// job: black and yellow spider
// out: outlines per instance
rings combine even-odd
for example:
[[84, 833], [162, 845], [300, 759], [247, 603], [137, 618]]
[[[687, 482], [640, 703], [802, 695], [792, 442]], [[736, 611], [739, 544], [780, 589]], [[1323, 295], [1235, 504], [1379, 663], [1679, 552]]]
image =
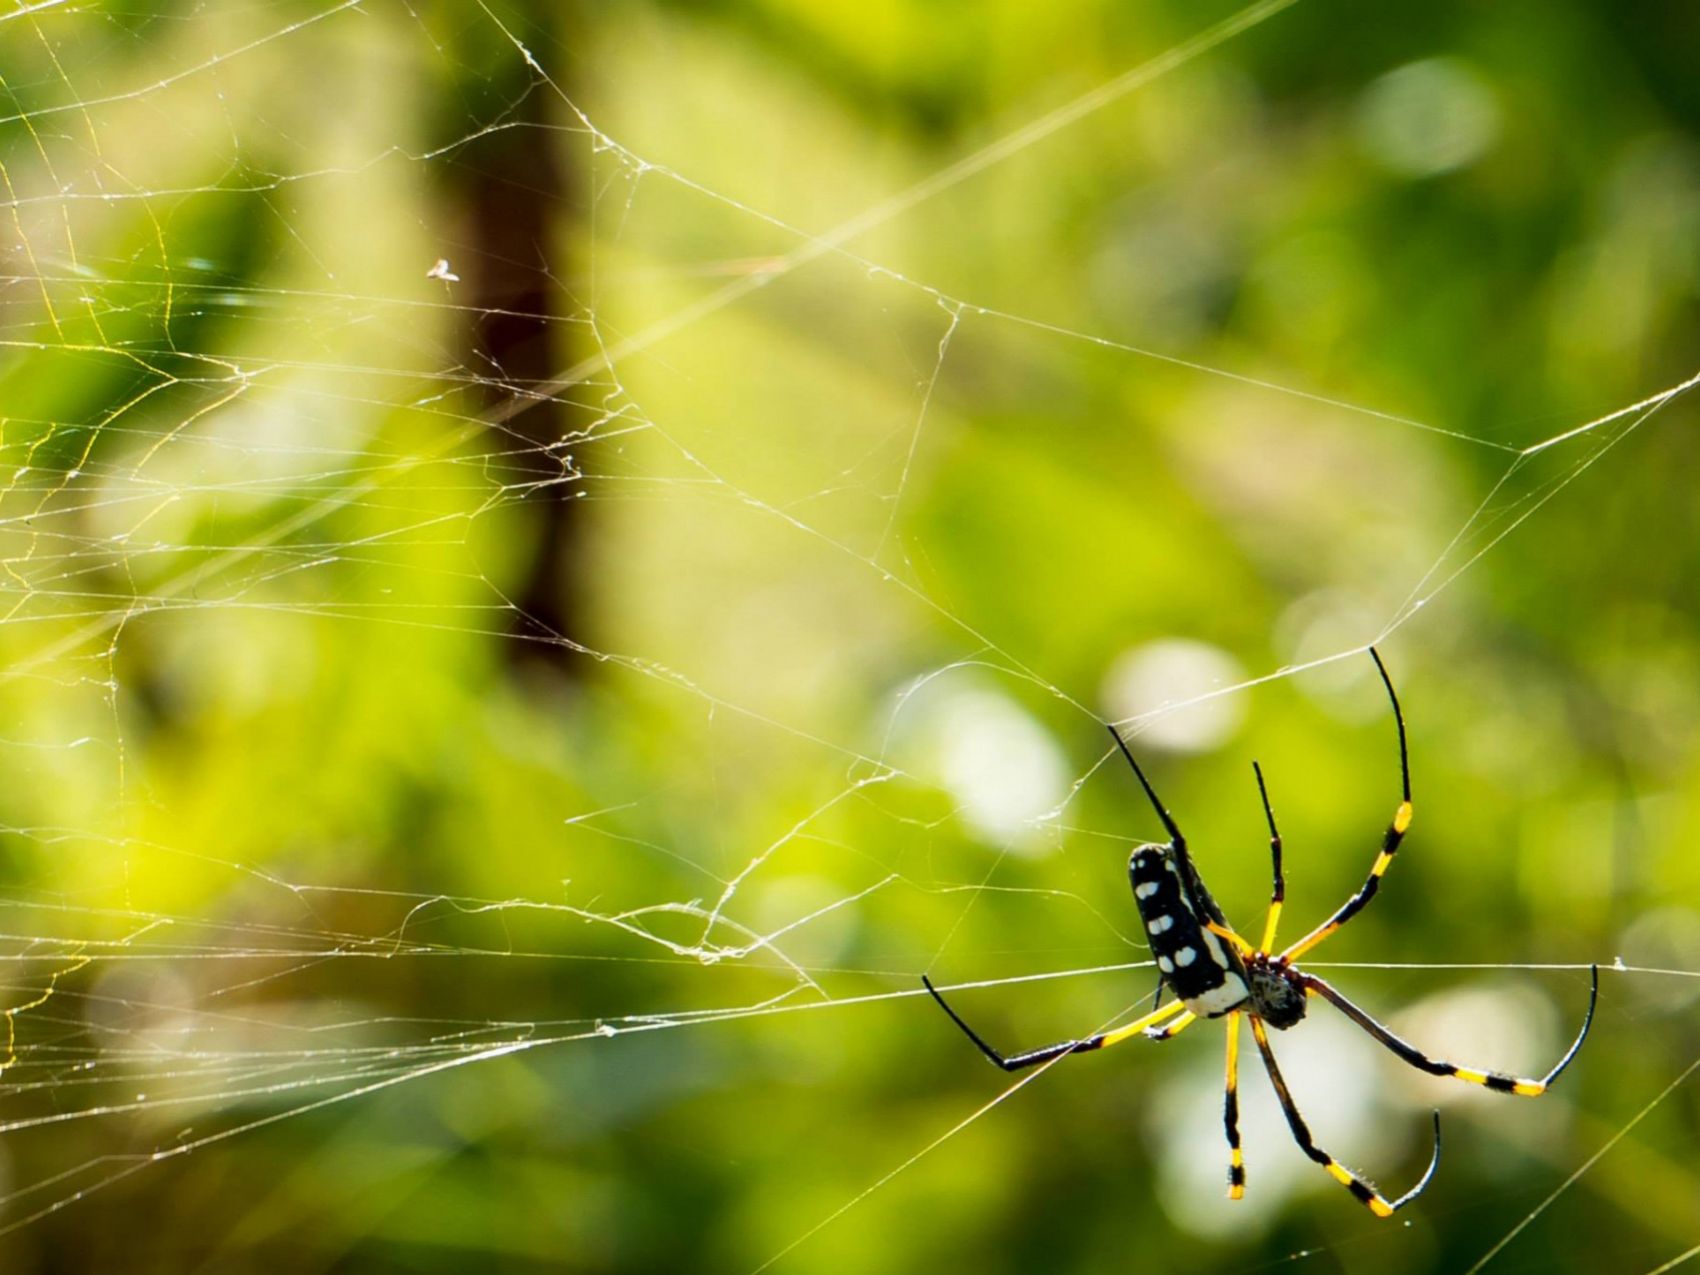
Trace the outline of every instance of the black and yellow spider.
[[1284, 1031], [1304, 1018], [1310, 996], [1321, 996], [1401, 1059], [1424, 1072], [1481, 1085], [1498, 1092], [1534, 1097], [1545, 1093], [1577, 1054], [1589, 1031], [1598, 995], [1598, 968], [1593, 966], [1589, 1006], [1577, 1037], [1556, 1065], [1540, 1081], [1465, 1067], [1429, 1057], [1390, 1031], [1325, 981], [1298, 968], [1293, 962], [1322, 942], [1369, 904], [1408, 829], [1413, 815], [1405, 723], [1391, 680], [1374, 648], [1369, 651], [1387, 691], [1398, 731], [1403, 795], [1364, 885], [1327, 920], [1277, 955], [1272, 949], [1284, 897], [1281, 840], [1259, 766], [1254, 768], [1270, 832], [1274, 881], [1262, 941], [1256, 948], [1233, 931], [1194, 867], [1185, 839], [1113, 725], [1109, 730], [1133, 769], [1170, 839], [1166, 844], [1144, 844], [1132, 851], [1129, 876], [1160, 975], [1158, 1001], [1166, 984], [1177, 999], [1115, 1030], [1006, 1057], [987, 1044], [949, 1005], [925, 975], [922, 981], [939, 1005], [988, 1059], [1009, 1073], [1067, 1055], [1102, 1049], [1142, 1034], [1153, 1040], [1168, 1040], [1200, 1017], [1227, 1017], [1225, 1128], [1230, 1152], [1229, 1197], [1243, 1198], [1245, 1174], [1238, 1127], [1239, 1018], [1246, 1016], [1272, 1085], [1298, 1147], [1377, 1215], [1386, 1218], [1421, 1194], [1436, 1171], [1440, 1147], [1439, 1112], [1434, 1114], [1434, 1148], [1428, 1168], [1413, 1189], [1392, 1201], [1316, 1144], [1285, 1083], [1268, 1040], [1266, 1026]]

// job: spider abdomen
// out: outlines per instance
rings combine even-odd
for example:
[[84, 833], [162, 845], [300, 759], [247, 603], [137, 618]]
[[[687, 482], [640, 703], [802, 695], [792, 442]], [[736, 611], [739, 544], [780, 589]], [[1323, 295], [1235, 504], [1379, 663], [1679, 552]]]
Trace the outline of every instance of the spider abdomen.
[[1217, 1018], [1244, 1005], [1251, 995], [1241, 963], [1205, 925], [1201, 909], [1182, 878], [1172, 854], [1166, 846], [1150, 845], [1135, 849], [1128, 866], [1137, 906], [1160, 974], [1175, 995], [1194, 1015]]

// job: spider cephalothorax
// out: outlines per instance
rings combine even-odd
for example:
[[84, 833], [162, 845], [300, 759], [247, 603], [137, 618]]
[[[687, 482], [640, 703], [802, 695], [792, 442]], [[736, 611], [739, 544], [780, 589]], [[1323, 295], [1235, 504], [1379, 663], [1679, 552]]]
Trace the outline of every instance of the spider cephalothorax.
[[1246, 1009], [1274, 1029], [1286, 1030], [1304, 1019], [1308, 1001], [1301, 974], [1282, 958], [1258, 950], [1246, 957], [1244, 963], [1250, 986], [1250, 1004]]
[[[1414, 1188], [1392, 1201], [1316, 1145], [1283, 1080], [1265, 1028], [1288, 1029], [1304, 1018], [1310, 995], [1323, 997], [1402, 1060], [1423, 1071], [1522, 1096], [1541, 1096], [1572, 1061], [1587, 1036], [1597, 999], [1598, 969], [1593, 967], [1589, 1005], [1577, 1038], [1541, 1081], [1465, 1067], [1429, 1057], [1379, 1023], [1324, 980], [1301, 971], [1294, 962], [1340, 928], [1370, 902], [1409, 828], [1413, 810], [1404, 720], [1392, 683], [1374, 648], [1368, 650], [1385, 686], [1397, 726], [1403, 794], [1365, 883], [1327, 920], [1278, 954], [1273, 946], [1284, 897], [1282, 845], [1260, 767], [1253, 763], [1270, 833], [1274, 885], [1261, 943], [1255, 947], [1233, 931], [1196, 870], [1183, 835], [1112, 724], [1110, 732], [1135, 773], [1170, 839], [1167, 843], [1137, 846], [1129, 861], [1130, 882], [1160, 978], [1156, 1008], [1123, 1027], [1006, 1058], [993, 1049], [960, 1018], [924, 975], [923, 983], [944, 1010], [987, 1058], [1006, 1071], [1016, 1071], [1072, 1054], [1101, 1049], [1140, 1036], [1166, 1041], [1200, 1018], [1227, 1018], [1225, 1124], [1230, 1151], [1229, 1197], [1243, 1197], [1245, 1177], [1238, 1127], [1238, 1052], [1240, 1017], [1248, 1018], [1260, 1055], [1294, 1138], [1302, 1150], [1378, 1216], [1389, 1216], [1423, 1192], [1437, 1167], [1439, 1152], [1439, 1113], [1434, 1116], [1434, 1148], [1428, 1168]], [[1166, 988], [1176, 999], [1166, 1006], [1159, 1003]]]

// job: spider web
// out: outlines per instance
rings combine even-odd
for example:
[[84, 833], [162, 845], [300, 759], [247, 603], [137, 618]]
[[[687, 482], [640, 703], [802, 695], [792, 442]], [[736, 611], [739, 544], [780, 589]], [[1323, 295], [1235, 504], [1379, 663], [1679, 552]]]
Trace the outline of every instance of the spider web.
[[[1679, 1014], [1700, 992], [1700, 919], [1674, 894], [1694, 700], [1671, 481], [1700, 373], [1592, 332], [1658, 310], [1656, 275], [1700, 216], [1675, 144], [1632, 131], [1601, 143], [1601, 210], [1518, 330], [1551, 328], [1556, 355], [1499, 398], [1462, 402], [1334, 330], [1325, 292], [1367, 268], [1349, 234], [1269, 229], [1318, 164], [1304, 127], [1259, 113], [1261, 57], [1286, 22], [1341, 22], [1285, 0], [1216, 13], [1151, 11], [1122, 62], [1007, 83], [977, 141], [904, 146], [866, 137], [727, 27], [658, 9], [592, 23], [479, 3], [447, 13], [351, 2], [147, 11], [39, 2], [0, 15], [6, 216], [3, 466], [6, 928], [3, 1232], [40, 1263], [442, 1247], [614, 1268], [657, 1262], [660, 1208], [704, 1266], [900, 1270], [993, 1251], [1026, 1200], [1071, 1202], [1068, 1221], [1027, 1219], [1063, 1256], [1212, 1254], [1233, 1266], [1535, 1261], [1598, 1216], [1649, 1271], [1693, 1256], [1691, 1137], [1679, 1121], [1700, 1052]], [[1115, 718], [1148, 756], [1222, 903], [1250, 930], [1268, 872], [1247, 749], [1265, 749], [1302, 928], [1356, 884], [1397, 795], [1390, 728], [1364, 650], [1386, 652], [1412, 719], [1419, 824], [1381, 902], [1327, 950], [1399, 1027], [1445, 1055], [1538, 1072], [1564, 1042], [1592, 961], [1607, 969], [1598, 1024], [1576, 1075], [1538, 1107], [1437, 1091], [1321, 1015], [1277, 1044], [1320, 1138], [1353, 1165], [1420, 1167], [1424, 1108], [1448, 1107], [1448, 1157], [1415, 1225], [1377, 1228], [1293, 1151], [1255, 1076], [1245, 1079], [1251, 1196], [1220, 1201], [1220, 1045], [1203, 1026], [1147, 1055], [995, 1085], [921, 998], [926, 970], [996, 1039], [1037, 1044], [1130, 1014], [1151, 973], [1119, 875], [1126, 844], [1154, 833], [1099, 724]], [[1461, 147], [1486, 108], [1459, 63], [1405, 55], [1353, 88], [1345, 134], [1437, 93]], [[1418, 321], [1393, 283], [1365, 290], [1371, 331]], [[214, 1237], [193, 1243], [134, 1224], [187, 1208]], [[1615, 637], [1593, 668], [1555, 632]], [[87, 1234], [94, 1207], [135, 1223]], [[1544, 598], [1601, 598], [1599, 617]]]

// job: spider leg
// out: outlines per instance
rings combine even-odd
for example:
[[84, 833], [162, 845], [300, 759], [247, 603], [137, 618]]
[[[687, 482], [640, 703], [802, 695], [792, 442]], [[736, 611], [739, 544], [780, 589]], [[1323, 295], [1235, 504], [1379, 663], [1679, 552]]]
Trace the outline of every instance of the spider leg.
[[1162, 1042], [1173, 1038], [1197, 1020], [1197, 1016], [1189, 1011], [1161, 1026], [1147, 1028], [1144, 1033], [1147, 1039], [1157, 1042]]
[[1279, 918], [1284, 902], [1283, 845], [1270, 802], [1260, 765], [1254, 760], [1253, 765], [1270, 833], [1270, 846], [1273, 870], [1273, 886], [1260, 950], [1267, 952], [1273, 948]]
[[1206, 921], [1203, 928], [1228, 941], [1234, 948], [1237, 954], [1243, 958], [1253, 955], [1256, 951], [1249, 942], [1229, 927], [1212, 921]]
[[1372, 1184], [1341, 1164], [1315, 1143], [1281, 1075], [1261, 1020], [1253, 1015], [1251, 1019], [1252, 1030], [1266, 1069], [1295, 1141], [1308, 1157], [1323, 1167], [1357, 1199], [1379, 1217], [1389, 1217], [1419, 1196], [1427, 1187], [1437, 1168], [1440, 1151], [1440, 1119], [1438, 1109], [1434, 1114], [1434, 1148], [1428, 1168], [1415, 1186], [1396, 1200], [1388, 1201]]
[[1460, 1067], [1447, 1061], [1430, 1058], [1393, 1033], [1323, 980], [1307, 973], [1300, 976], [1305, 987], [1328, 1000], [1368, 1034], [1413, 1067], [1436, 1076], [1449, 1077], [1484, 1086], [1495, 1091], [1525, 1096], [1539, 1096], [1546, 1092], [1576, 1056], [1589, 1032], [1597, 1001], [1599, 968], [1592, 966], [1590, 1002], [1578, 1034], [1558, 1063], [1541, 1079], [1523, 1079], [1504, 1073]]
[[1067, 1054], [1088, 1052], [1112, 1046], [1142, 1033], [1149, 1027], [1181, 1012], [1184, 1008], [1183, 1002], [1175, 1001], [1140, 1018], [1125, 1026], [1106, 1033], [1100, 1033], [1083, 1039], [1066, 1041], [1007, 1057], [1001, 1054], [980, 1037], [949, 1005], [927, 976], [923, 974], [922, 979], [925, 988], [956, 1025], [992, 1063], [1007, 1072], [1015, 1072], [1044, 1063]]
[[1226, 1019], [1227, 1036], [1224, 1120], [1226, 1136], [1230, 1151], [1229, 1182], [1229, 1199], [1243, 1199], [1245, 1187], [1245, 1173], [1239, 1127], [1238, 1084], [1238, 1057], [1240, 1038], [1240, 1011], [1230, 1012]]
[[1295, 960], [1319, 944], [1363, 909], [1376, 894], [1382, 877], [1391, 863], [1411, 823], [1413, 812], [1406, 731], [1402, 712], [1389, 675], [1377, 652], [1372, 646], [1369, 651], [1387, 691], [1397, 727], [1402, 781], [1402, 800], [1384, 835], [1380, 851], [1363, 886], [1325, 922], [1282, 953], [1284, 959]]
[[1205, 913], [1205, 918], [1226, 925], [1226, 918], [1202, 881], [1191, 858], [1187, 843], [1177, 824], [1159, 798], [1114, 724], [1106, 725], [1121, 753], [1129, 763], [1170, 839], [1169, 846], [1183, 879]]
[[1185, 839], [1172, 817], [1158, 797], [1114, 724], [1109, 724], [1108, 728], [1119, 749], [1128, 761], [1177, 851], [1184, 852]]

